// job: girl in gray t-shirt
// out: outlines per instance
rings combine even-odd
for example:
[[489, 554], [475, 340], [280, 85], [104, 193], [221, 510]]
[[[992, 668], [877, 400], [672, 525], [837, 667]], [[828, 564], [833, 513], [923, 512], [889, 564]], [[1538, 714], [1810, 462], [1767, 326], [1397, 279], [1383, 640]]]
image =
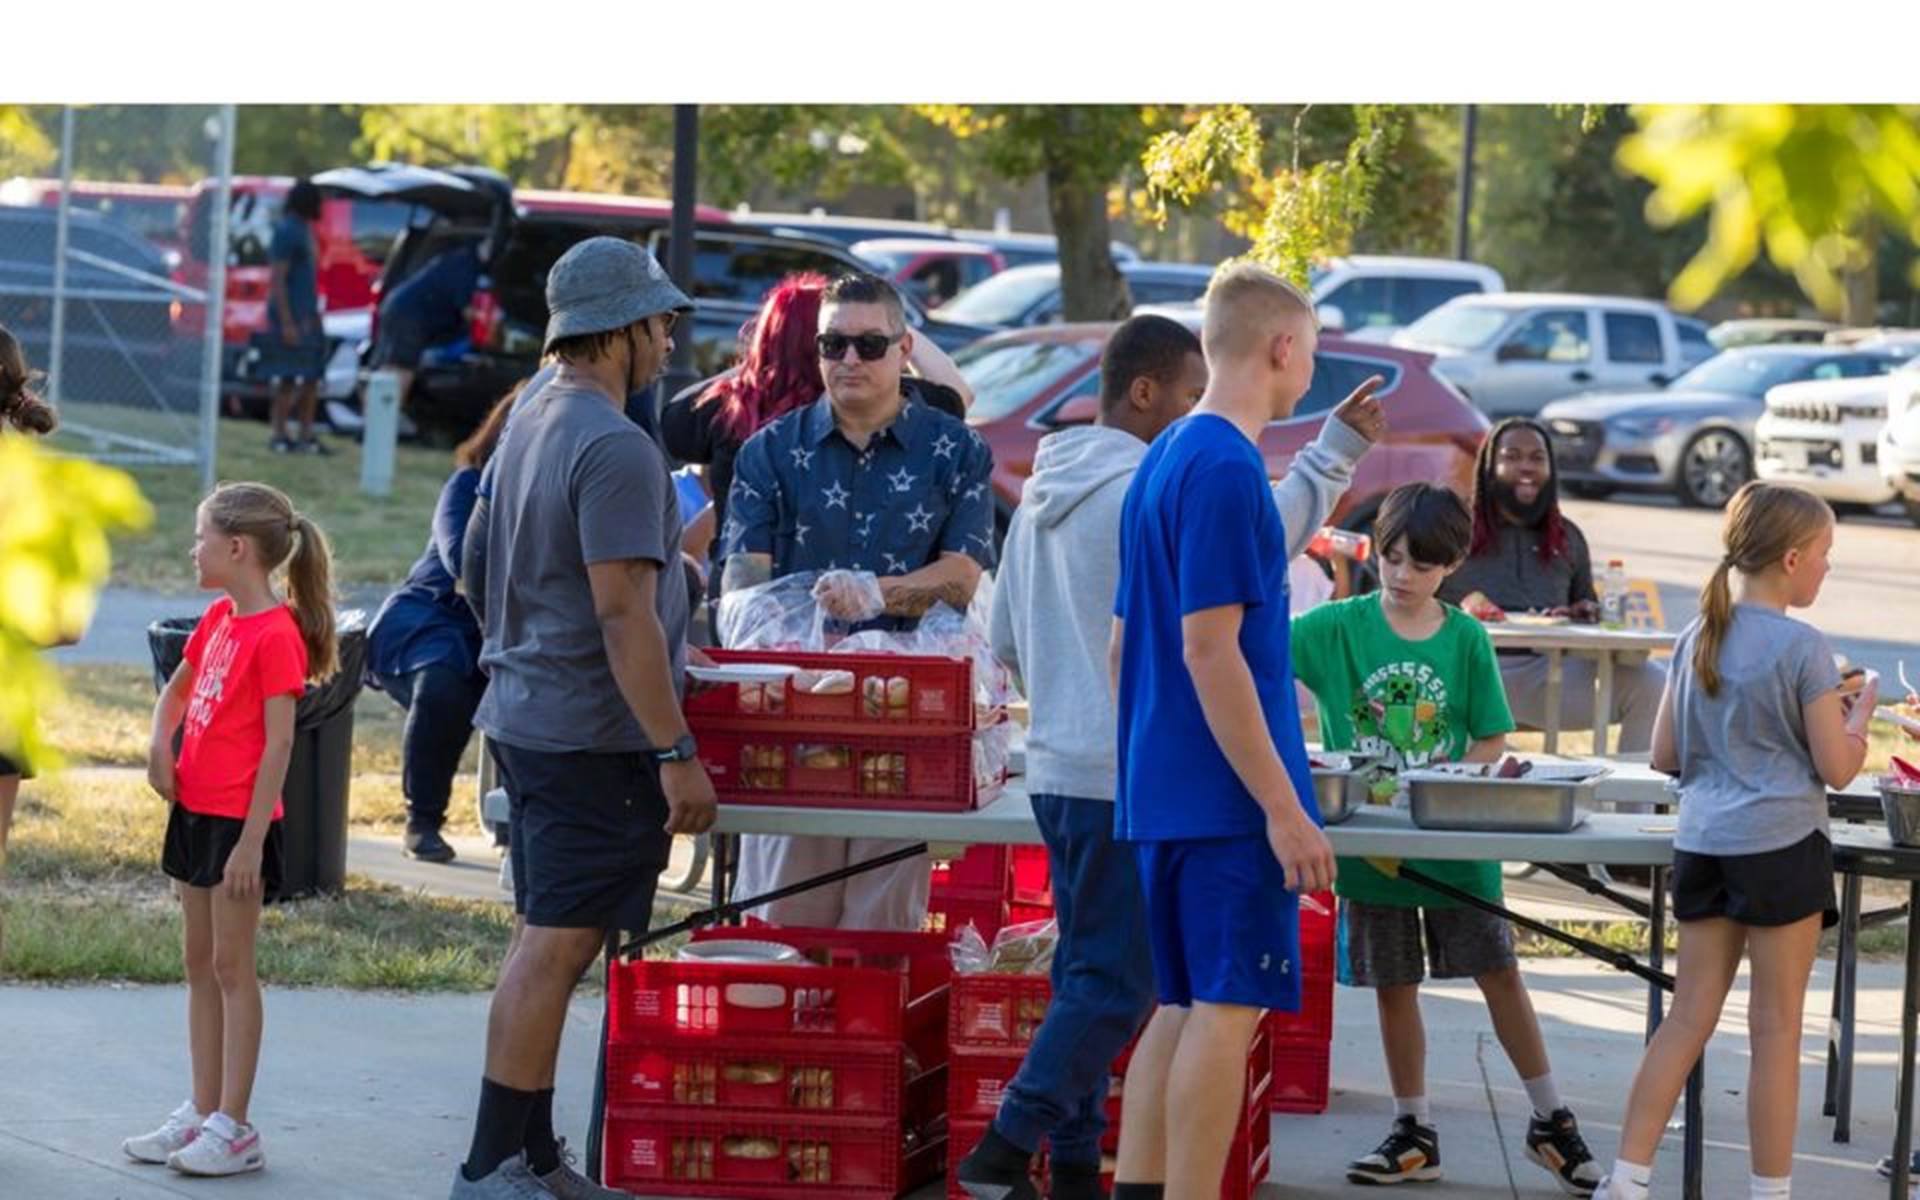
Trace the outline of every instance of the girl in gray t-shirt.
[[1820, 931], [1833, 906], [1833, 865], [1827, 833], [1827, 789], [1845, 787], [1863, 766], [1877, 683], [1871, 674], [1844, 685], [1824, 636], [1786, 612], [1812, 604], [1828, 571], [1835, 519], [1824, 502], [1802, 489], [1754, 482], [1742, 488], [1729, 505], [1724, 528], [1725, 554], [1701, 594], [1700, 617], [1681, 634], [1654, 730], [1653, 765], [1679, 778], [1680, 812], [1672, 877], [1673, 911], [1680, 924], [1679, 968], [1672, 1012], [1648, 1047], [1630, 1092], [1618, 1159], [1595, 1200], [1647, 1200], [1653, 1155], [1688, 1075], [1710, 1038], [1743, 955], [1751, 961], [1749, 1112], [1754, 1200], [1788, 1200], [1798, 1095], [1798, 1058], [1803, 1002]]

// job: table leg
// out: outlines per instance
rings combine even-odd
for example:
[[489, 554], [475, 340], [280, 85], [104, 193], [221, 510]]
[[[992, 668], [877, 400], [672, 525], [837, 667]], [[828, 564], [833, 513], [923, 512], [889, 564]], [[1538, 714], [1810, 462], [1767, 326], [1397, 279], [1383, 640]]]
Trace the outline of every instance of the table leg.
[[1685, 1095], [1685, 1116], [1683, 1194], [1684, 1200], [1703, 1200], [1704, 1156], [1704, 1052], [1690, 1074]]
[[734, 835], [715, 832], [712, 836], [713, 871], [712, 898], [715, 908], [724, 905], [731, 899], [731, 889], [733, 878], [733, 863], [737, 846]]
[[[1666, 867], [1655, 866], [1650, 871], [1649, 952], [1649, 964], [1656, 970], [1664, 970], [1665, 940], [1667, 918]], [[1650, 1042], [1664, 1018], [1664, 990], [1656, 984], [1649, 983], [1646, 1028], [1646, 1039]]]
[[[597, 1184], [602, 1180], [605, 1101], [608, 1043], [610, 1036], [610, 1006], [604, 1002], [601, 1006], [602, 1016], [590, 1111], [590, 1121], [587, 1133], [586, 1157], [588, 1178]], [[613, 993], [611, 971], [621, 943], [621, 934], [611, 929], [607, 934], [603, 958], [605, 995], [610, 998]]]
[[1615, 659], [1611, 653], [1603, 651], [1596, 656], [1597, 693], [1594, 699], [1593, 724], [1593, 754], [1604, 757], [1608, 754], [1615, 667]]
[[1563, 652], [1557, 649], [1549, 649], [1544, 652], [1548, 663], [1544, 742], [1544, 751], [1549, 754], [1557, 753], [1562, 714], [1561, 694], [1564, 684]]
[[1851, 1108], [1857, 1021], [1857, 976], [1858, 940], [1861, 921], [1863, 877], [1850, 873], [1842, 877], [1842, 909], [1835, 971], [1835, 1013], [1838, 1030], [1837, 1058], [1829, 1072], [1833, 1077], [1831, 1113], [1835, 1119], [1833, 1138], [1836, 1143], [1850, 1143]]
[[[1916, 997], [1916, 975], [1920, 973], [1920, 939], [1908, 936], [1906, 944], [1901, 1036], [1901, 1056], [1898, 1063], [1897, 1120], [1893, 1150], [1893, 1171], [1889, 1195], [1892, 1200], [1907, 1200], [1912, 1146], [1912, 1122], [1915, 1088], [1913, 1069], [1916, 1050], [1917, 1019], [1920, 1015], [1920, 997]], [[1910, 912], [1920, 912], [1920, 881], [1910, 882]]]

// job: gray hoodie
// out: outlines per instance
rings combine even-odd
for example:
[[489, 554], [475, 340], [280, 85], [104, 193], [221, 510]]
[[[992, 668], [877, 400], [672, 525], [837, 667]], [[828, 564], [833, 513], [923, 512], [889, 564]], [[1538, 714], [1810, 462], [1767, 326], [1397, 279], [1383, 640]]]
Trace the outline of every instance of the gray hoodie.
[[[1118, 583], [1120, 514], [1126, 491], [1148, 448], [1145, 442], [1116, 428], [1076, 427], [1043, 438], [1005, 543], [994, 590], [988, 633], [995, 652], [1020, 678], [1031, 709], [1026, 751], [1026, 790], [1033, 794], [1112, 800], [1117, 782], [1117, 716], [1107, 665], [1114, 599]], [[1273, 485], [1292, 557], [1300, 554], [1351, 482], [1354, 466], [1370, 444], [1341, 422], [1328, 419], [1319, 437], [1298, 454], [1285, 477]]]

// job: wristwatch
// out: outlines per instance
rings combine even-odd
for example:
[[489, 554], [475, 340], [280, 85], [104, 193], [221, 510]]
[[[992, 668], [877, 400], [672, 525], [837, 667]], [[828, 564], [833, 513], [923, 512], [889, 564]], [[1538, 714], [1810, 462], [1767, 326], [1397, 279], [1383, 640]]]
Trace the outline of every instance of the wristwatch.
[[657, 763], [662, 764], [690, 761], [697, 757], [697, 745], [692, 734], [688, 733], [677, 739], [669, 748], [655, 749], [650, 752]]

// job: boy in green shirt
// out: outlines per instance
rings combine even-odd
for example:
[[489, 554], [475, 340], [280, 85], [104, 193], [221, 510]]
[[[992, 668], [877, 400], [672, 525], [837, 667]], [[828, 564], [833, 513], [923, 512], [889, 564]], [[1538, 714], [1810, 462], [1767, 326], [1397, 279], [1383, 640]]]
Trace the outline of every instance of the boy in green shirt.
[[[1466, 559], [1473, 522], [1465, 503], [1449, 490], [1423, 483], [1399, 487], [1383, 502], [1373, 527], [1382, 580], [1379, 592], [1314, 608], [1292, 622], [1291, 645], [1296, 678], [1315, 694], [1324, 748], [1376, 756], [1394, 773], [1445, 762], [1498, 760], [1513, 726], [1490, 638], [1475, 619], [1435, 598], [1444, 579]], [[1395, 1125], [1377, 1149], [1349, 1164], [1348, 1179], [1361, 1185], [1439, 1180], [1440, 1156], [1424, 1080], [1425, 1038], [1417, 990], [1427, 968], [1436, 979], [1472, 977], [1483, 993], [1498, 1037], [1520, 1076], [1534, 1108], [1526, 1139], [1527, 1151], [1570, 1195], [1589, 1196], [1602, 1175], [1557, 1089], [1532, 1003], [1518, 969], [1508, 922], [1379, 871], [1363, 860], [1340, 859], [1336, 882], [1342, 921], [1341, 981], [1375, 989], [1382, 1041], [1396, 1105]], [[1498, 862], [1409, 862], [1410, 866], [1490, 902], [1503, 898]]]

